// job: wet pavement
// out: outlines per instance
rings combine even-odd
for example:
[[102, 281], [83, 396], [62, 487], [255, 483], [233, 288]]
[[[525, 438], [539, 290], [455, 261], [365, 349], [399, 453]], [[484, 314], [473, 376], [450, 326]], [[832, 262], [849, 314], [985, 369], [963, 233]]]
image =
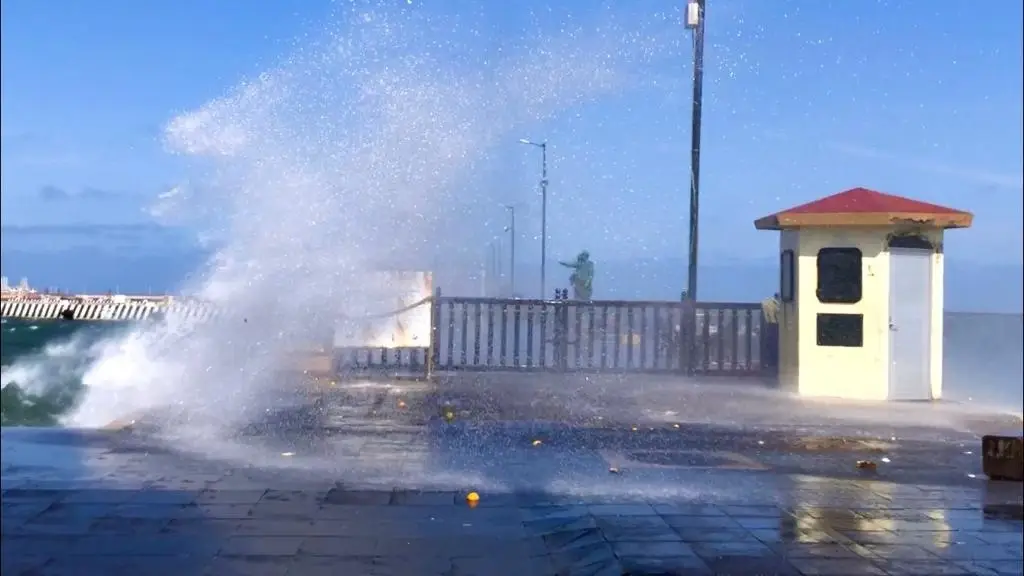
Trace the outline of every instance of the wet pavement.
[[[1022, 485], [988, 481], [981, 474], [977, 434], [1018, 424], [941, 407], [893, 408], [902, 421], [883, 424], [863, 407], [797, 404], [757, 411], [772, 396], [717, 387], [662, 396], [651, 386], [642, 392], [604, 380], [576, 388], [487, 390], [465, 383], [329, 386], [317, 402], [294, 402], [242, 427], [218, 430], [172, 419], [118, 431], [4, 429], [2, 433], [2, 574], [212, 574], [450, 575], [859, 574], [1022, 574]], [[481, 494], [476, 506], [465, 500], [471, 490]]]

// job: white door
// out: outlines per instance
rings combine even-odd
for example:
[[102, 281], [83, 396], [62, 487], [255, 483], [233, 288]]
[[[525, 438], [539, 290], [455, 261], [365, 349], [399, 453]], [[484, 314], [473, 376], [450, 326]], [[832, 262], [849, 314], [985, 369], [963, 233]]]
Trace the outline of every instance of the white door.
[[931, 321], [931, 302], [932, 250], [890, 247], [890, 342], [889, 399], [894, 400], [932, 400], [930, 379]]

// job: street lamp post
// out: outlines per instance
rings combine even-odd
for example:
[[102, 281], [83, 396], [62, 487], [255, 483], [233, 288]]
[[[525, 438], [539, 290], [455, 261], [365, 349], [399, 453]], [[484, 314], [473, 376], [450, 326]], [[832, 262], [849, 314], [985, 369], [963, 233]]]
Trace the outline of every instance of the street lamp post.
[[498, 297], [504, 290], [504, 275], [502, 257], [502, 242], [500, 238], [498, 238], [492, 242], [495, 278], [497, 279]]
[[506, 205], [505, 208], [509, 212], [510, 220], [509, 225], [505, 227], [505, 231], [509, 232], [511, 241], [510, 254], [510, 288], [511, 296], [515, 297], [516, 254], [516, 230], [515, 207], [512, 205]]
[[547, 142], [542, 142], [538, 143], [527, 139], [521, 139], [520, 143], [533, 146], [540, 148], [542, 155], [542, 171], [540, 183], [542, 199], [541, 217], [542, 221], [541, 226], [541, 257], [540, 280], [540, 298], [545, 298], [546, 294], [546, 243], [547, 239], [546, 222], [547, 198], [548, 177], [547, 176]]
[[701, 137], [703, 62], [705, 19], [705, 0], [688, 0], [686, 18], [687, 28], [693, 30], [693, 86], [692, 109], [690, 185], [689, 236], [688, 273], [687, 294], [692, 301], [697, 299], [699, 220], [700, 145]]
[[500, 262], [501, 256], [499, 239], [495, 238], [487, 244], [487, 273], [486, 275], [488, 279], [486, 292], [485, 296], [495, 296], [500, 295], [501, 287], [501, 275]]

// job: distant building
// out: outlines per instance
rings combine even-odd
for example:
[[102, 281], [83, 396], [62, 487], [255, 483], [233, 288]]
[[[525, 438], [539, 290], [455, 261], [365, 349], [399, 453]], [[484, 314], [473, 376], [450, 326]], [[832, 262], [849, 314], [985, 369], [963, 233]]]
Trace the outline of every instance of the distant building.
[[9, 279], [5, 276], [0, 277], [0, 288], [2, 288], [2, 292], [6, 294], [12, 294], [16, 296], [23, 294], [34, 294], [37, 292], [30, 287], [27, 278], [22, 278], [17, 286], [13, 288], [10, 286]]

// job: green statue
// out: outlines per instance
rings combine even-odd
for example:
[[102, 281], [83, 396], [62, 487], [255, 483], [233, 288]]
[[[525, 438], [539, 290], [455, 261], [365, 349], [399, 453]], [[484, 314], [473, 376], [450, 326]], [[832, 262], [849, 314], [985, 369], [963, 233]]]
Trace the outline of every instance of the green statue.
[[594, 265], [589, 256], [589, 252], [585, 250], [578, 254], [575, 262], [560, 262], [561, 265], [573, 269], [573, 273], [570, 276], [570, 282], [573, 288], [573, 299], [578, 300], [587, 301], [591, 300], [592, 294], [592, 282], [594, 274]]

